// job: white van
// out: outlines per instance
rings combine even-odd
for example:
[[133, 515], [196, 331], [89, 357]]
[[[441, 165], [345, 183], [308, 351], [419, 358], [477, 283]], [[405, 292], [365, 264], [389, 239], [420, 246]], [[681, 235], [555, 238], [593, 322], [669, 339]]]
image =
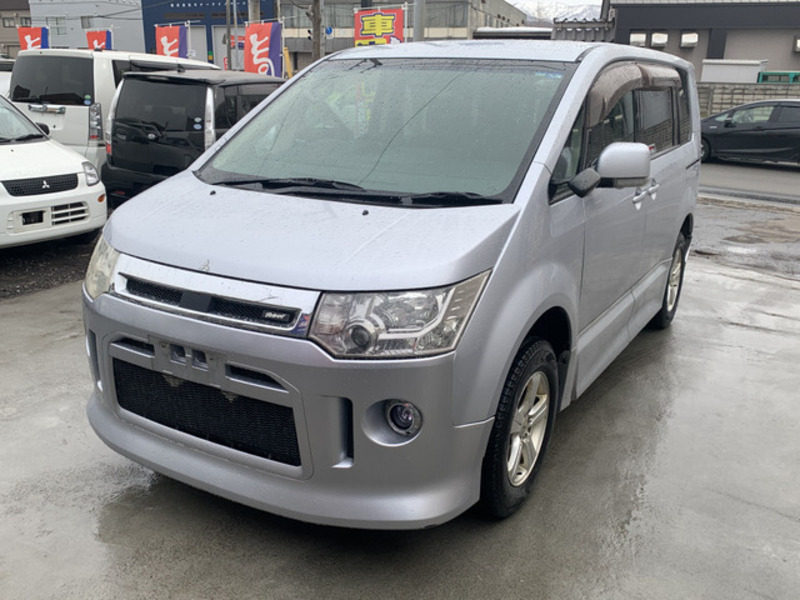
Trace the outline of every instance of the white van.
[[147, 190], [113, 212], [87, 270], [83, 300], [88, 353], [94, 386], [87, 413], [94, 430], [114, 450], [162, 473], [224, 497], [282, 515], [322, 524], [383, 529], [428, 527], [449, 520], [479, 501], [490, 517], [510, 516], [529, 495], [546, 453], [557, 413], [578, 398], [644, 327], [667, 328], [676, 314], [692, 230], [700, 166], [699, 111], [692, 64], [664, 53], [621, 45], [534, 41], [477, 40], [383, 45], [350, 49], [327, 57], [286, 83], [240, 121], [188, 169]]
[[103, 131], [104, 119], [124, 72], [178, 69], [216, 68], [205, 62], [142, 53], [80, 49], [40, 49], [20, 51], [13, 69], [8, 95], [16, 106], [35, 121], [45, 123], [49, 129], [51, 137], [85, 156], [99, 169], [105, 161], [106, 153]]

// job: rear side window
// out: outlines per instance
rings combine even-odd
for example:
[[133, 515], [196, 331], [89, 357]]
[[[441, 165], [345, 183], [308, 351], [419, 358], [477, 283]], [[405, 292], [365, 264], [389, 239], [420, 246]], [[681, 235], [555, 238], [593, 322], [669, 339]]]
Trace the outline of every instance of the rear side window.
[[674, 146], [673, 136], [674, 130], [673, 116], [672, 89], [660, 89], [658, 90], [641, 90], [637, 91], [639, 103], [640, 121], [640, 127], [638, 128], [635, 141], [648, 145], [653, 153], [658, 153]]
[[795, 127], [800, 126], [800, 106], [794, 106], [782, 105], [777, 116], [777, 123], [793, 123]]
[[18, 57], [12, 76], [10, 85], [11, 99], [16, 102], [46, 102], [65, 105], [90, 105], [94, 102], [93, 89], [93, 62], [91, 58], [62, 56], [29, 55]]
[[169, 81], [127, 78], [118, 101], [115, 117], [117, 122], [133, 125], [145, 124], [157, 128], [160, 132], [169, 131], [203, 131], [206, 85], [180, 84]]
[[265, 98], [279, 87], [278, 84], [265, 84], [257, 83], [251, 84], [232, 85], [217, 89], [215, 105], [215, 126], [219, 129], [226, 129], [231, 127], [261, 102]]

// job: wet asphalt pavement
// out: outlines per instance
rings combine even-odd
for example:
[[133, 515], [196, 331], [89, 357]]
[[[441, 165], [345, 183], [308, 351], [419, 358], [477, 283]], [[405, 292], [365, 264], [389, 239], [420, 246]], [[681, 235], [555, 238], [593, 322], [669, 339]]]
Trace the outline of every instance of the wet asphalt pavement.
[[800, 235], [800, 208], [702, 203], [681, 304], [674, 326], [665, 332], [644, 331], [579, 400], [558, 416], [550, 452], [531, 499], [515, 517], [494, 524], [470, 512], [439, 528], [414, 532], [362, 532], [313, 526], [268, 515], [203, 493], [155, 474], [111, 452], [92, 433], [83, 411], [91, 388], [80, 317], [80, 282], [0, 300], [0, 462], [0, 599], [276, 598], [285, 599], [467, 598], [652, 599], [792, 599], [800, 594], [800, 281], [797, 270]]

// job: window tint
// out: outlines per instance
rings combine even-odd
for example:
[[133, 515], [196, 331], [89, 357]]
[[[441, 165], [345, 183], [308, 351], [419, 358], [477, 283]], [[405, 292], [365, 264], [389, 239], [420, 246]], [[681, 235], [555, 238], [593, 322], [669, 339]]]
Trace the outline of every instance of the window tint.
[[670, 148], [674, 145], [673, 138], [673, 120], [672, 97], [671, 89], [664, 89], [660, 90], [638, 90], [640, 121], [640, 127], [634, 140], [648, 145], [653, 153], [661, 152]]
[[156, 128], [161, 132], [166, 131], [202, 131], [205, 111], [205, 86], [178, 84], [160, 81], [151, 81], [132, 78], [126, 80], [118, 101], [115, 117], [116, 122], [128, 124], [139, 124], [143, 123]]
[[16, 58], [18, 67], [14, 69], [10, 85], [12, 100], [22, 102], [49, 102], [67, 105], [89, 105], [94, 102], [93, 91], [93, 63], [92, 58], [56, 56], [31, 55]]
[[777, 122], [782, 123], [794, 123], [795, 125], [800, 124], [800, 106], [796, 106], [782, 105], [780, 111], [777, 116]]
[[239, 105], [239, 111], [237, 115], [237, 120], [240, 119], [254, 108], [265, 98], [280, 86], [277, 84], [246, 84], [238, 86], [240, 98]]
[[236, 121], [236, 85], [224, 88], [217, 88], [215, 91], [215, 127], [218, 129], [229, 129]]
[[119, 86], [124, 74], [125, 73], [131, 70], [131, 65], [130, 61], [124, 60], [112, 60], [112, 68], [115, 82], [115, 86]]
[[613, 142], [631, 142], [635, 140], [635, 125], [634, 96], [632, 91], [627, 93], [616, 103], [605, 117], [589, 131], [587, 160], [585, 165], [589, 166], [594, 164], [604, 148]]

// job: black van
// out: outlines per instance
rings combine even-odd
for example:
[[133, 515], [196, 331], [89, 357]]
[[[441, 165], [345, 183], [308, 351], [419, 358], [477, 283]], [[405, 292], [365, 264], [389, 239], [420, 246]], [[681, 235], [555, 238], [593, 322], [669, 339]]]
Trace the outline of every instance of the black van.
[[110, 205], [115, 206], [153, 185], [185, 169], [221, 135], [248, 112], [283, 83], [283, 79], [250, 73], [218, 70], [194, 70], [183, 72], [127, 73], [114, 98], [109, 117], [111, 124], [106, 142], [107, 160], [102, 167], [101, 176], [107, 190]]

